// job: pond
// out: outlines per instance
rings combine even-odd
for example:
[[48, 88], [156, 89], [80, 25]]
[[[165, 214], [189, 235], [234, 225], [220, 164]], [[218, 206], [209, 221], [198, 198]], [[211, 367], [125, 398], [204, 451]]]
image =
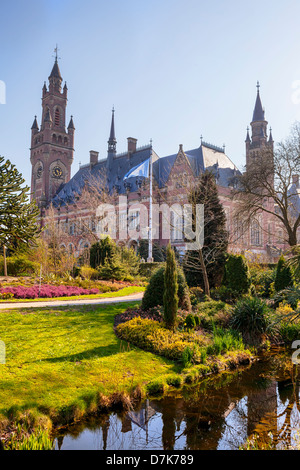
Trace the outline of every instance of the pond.
[[186, 387], [182, 390], [173, 392], [163, 397], [144, 401], [135, 409], [128, 413], [110, 413], [58, 431], [55, 441], [55, 450], [196, 450], [238, 450], [254, 433], [259, 434], [259, 445], [272, 442], [273, 448], [279, 449], [294, 448], [300, 440], [300, 413], [298, 367], [293, 364], [290, 351], [273, 350], [267, 354], [263, 355], [250, 367], [233, 372], [224, 373], [218, 377], [206, 379], [195, 385]]

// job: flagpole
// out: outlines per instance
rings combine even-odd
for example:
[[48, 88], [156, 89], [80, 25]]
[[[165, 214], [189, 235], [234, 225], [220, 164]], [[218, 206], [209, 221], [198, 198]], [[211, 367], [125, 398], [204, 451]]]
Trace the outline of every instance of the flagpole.
[[152, 251], [152, 200], [153, 194], [152, 196], [153, 188], [152, 181], [153, 177], [152, 158], [152, 139], [150, 142], [151, 147], [150, 150], [149, 172], [149, 181], [150, 185], [149, 196], [149, 223], [148, 244], [148, 257], [147, 262], [153, 262]]

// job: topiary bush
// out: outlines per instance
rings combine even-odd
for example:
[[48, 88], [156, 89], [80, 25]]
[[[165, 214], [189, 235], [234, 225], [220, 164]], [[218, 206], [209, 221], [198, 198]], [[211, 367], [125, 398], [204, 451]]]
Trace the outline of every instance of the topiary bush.
[[236, 292], [237, 295], [247, 294], [249, 290], [251, 284], [251, 280], [249, 268], [246, 258], [242, 255], [229, 254], [225, 266], [225, 272], [223, 280], [223, 285], [224, 285], [233, 292]]
[[[153, 273], [151, 277], [148, 285], [145, 291], [141, 305], [143, 310], [147, 310], [152, 308], [158, 305], [163, 305], [164, 284], [164, 280], [165, 266], [162, 266]], [[177, 271], [178, 293], [178, 307], [185, 310], [191, 310], [191, 303], [189, 294], [189, 290], [186, 282], [185, 277], [181, 269], [177, 267]]]

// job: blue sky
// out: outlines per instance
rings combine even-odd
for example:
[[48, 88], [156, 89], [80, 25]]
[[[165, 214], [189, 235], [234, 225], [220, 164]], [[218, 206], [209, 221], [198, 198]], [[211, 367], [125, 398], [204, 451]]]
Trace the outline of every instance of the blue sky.
[[260, 81], [261, 98], [276, 142], [288, 136], [291, 125], [300, 118], [300, 39], [300, 0], [269, 0], [246, 2], [238, 0], [25, 0], [0, 1], [0, 80], [6, 83], [6, 104], [0, 104], [0, 153], [15, 163], [29, 185], [31, 172], [30, 159], [30, 130], [35, 114], [40, 124], [42, 85], [47, 81], [54, 62], [54, 47], [58, 43], [61, 73], [68, 86], [67, 120], [73, 114], [75, 126], [75, 155], [72, 173], [89, 160], [89, 150], [98, 150], [102, 159], [106, 157], [112, 107], [115, 106], [115, 121], [118, 152], [126, 151], [128, 136], [138, 138], [138, 145], [147, 145], [152, 138], [155, 151], [162, 157], [177, 152], [180, 143], [186, 151], [199, 146], [201, 134], [206, 141], [219, 146], [225, 144], [228, 155], [240, 169], [245, 162], [245, 143], [246, 129], [251, 120], [256, 96], [256, 81]]

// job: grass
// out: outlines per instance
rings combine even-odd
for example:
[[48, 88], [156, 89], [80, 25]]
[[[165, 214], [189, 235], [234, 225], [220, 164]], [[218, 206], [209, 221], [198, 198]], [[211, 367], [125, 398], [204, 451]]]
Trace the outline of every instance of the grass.
[[94, 294], [75, 296], [71, 296], [46, 298], [24, 299], [17, 299], [13, 298], [13, 299], [0, 300], [0, 303], [17, 303], [53, 301], [59, 301], [82, 300], [103, 298], [108, 298], [121, 297], [145, 291], [145, 287], [139, 286], [129, 286], [121, 289], [117, 291], [112, 292], [108, 292], [100, 294]]
[[6, 345], [6, 364], [0, 364], [0, 416], [9, 417], [13, 409], [13, 413], [26, 410], [36, 410], [50, 417], [55, 423], [71, 420], [95, 409], [101, 397], [111, 397], [123, 393], [128, 393], [161, 375], [178, 372], [178, 367], [171, 361], [144, 351], [129, 345], [116, 337], [113, 330], [114, 317], [130, 306], [135, 308], [137, 303], [120, 303], [103, 306], [88, 306], [16, 309], [0, 312], [0, 338]]

